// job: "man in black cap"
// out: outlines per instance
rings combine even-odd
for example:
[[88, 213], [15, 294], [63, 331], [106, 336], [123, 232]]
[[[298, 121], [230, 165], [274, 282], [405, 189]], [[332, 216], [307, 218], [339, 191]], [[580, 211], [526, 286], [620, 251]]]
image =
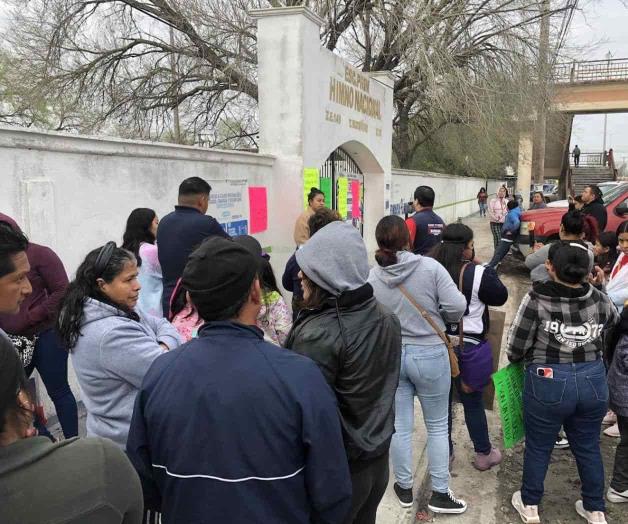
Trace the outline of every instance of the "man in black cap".
[[309, 359], [266, 342], [256, 324], [262, 294], [256, 274], [258, 266], [256, 256], [244, 247], [228, 239], [211, 237], [192, 253], [183, 273], [183, 283], [200, 315], [206, 322], [199, 331], [199, 337], [157, 359], [147, 373], [137, 399], [126, 450], [142, 479], [146, 508], [162, 512], [163, 524], [178, 522], [285, 522], [309, 524], [313, 522], [342, 523], [351, 506], [351, 482], [334, 395], [316, 365]]

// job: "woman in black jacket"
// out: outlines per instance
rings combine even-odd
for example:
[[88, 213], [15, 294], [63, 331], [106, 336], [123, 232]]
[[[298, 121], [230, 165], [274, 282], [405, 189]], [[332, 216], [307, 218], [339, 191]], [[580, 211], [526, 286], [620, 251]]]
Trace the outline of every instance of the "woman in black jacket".
[[376, 510], [388, 483], [388, 452], [394, 428], [394, 399], [399, 378], [401, 335], [399, 322], [393, 314], [377, 302], [367, 281], [369, 270], [365, 245], [358, 231], [349, 224], [342, 222], [332, 222], [319, 231], [295, 254], [301, 270], [305, 308], [299, 315], [287, 340], [286, 347], [311, 358], [317, 363], [335, 394], [338, 401], [345, 446], [351, 472], [353, 488], [352, 510], [346, 522], [375, 523]]

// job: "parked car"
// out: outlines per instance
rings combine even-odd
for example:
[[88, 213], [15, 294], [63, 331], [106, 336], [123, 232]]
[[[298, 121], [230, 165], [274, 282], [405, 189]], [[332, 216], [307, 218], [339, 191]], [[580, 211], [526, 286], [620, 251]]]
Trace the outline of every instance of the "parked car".
[[533, 196], [535, 192], [541, 192], [543, 195], [544, 201], [549, 204], [551, 202], [556, 200], [558, 191], [558, 185], [551, 183], [545, 183], [543, 184], [531, 185], [530, 196], [530, 202], [532, 202]]
[[[522, 255], [526, 256], [530, 253], [535, 242], [547, 243], [559, 239], [559, 229], [562, 216], [569, 210], [566, 203], [563, 207], [548, 207], [544, 209], [526, 211], [522, 213], [520, 232], [517, 242], [517, 246]], [[615, 231], [621, 222], [628, 218], [628, 183], [623, 182], [606, 191], [604, 198], [607, 211], [608, 221], [605, 231]]]
[[[598, 186], [602, 192], [603, 197], [607, 192], [623, 183], [619, 181], [608, 181], [610, 182], [605, 182], [598, 184]], [[568, 200], [557, 200], [552, 202], [548, 203], [548, 207], [568, 207]], [[558, 188], [556, 186], [556, 193]]]

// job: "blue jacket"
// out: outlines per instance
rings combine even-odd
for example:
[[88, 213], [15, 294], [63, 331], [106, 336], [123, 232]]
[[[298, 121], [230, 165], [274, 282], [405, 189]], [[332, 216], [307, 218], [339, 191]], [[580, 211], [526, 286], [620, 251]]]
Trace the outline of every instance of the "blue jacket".
[[335, 398], [316, 365], [307, 358], [265, 342], [262, 331], [253, 327], [226, 321], [206, 323], [200, 330], [199, 337], [157, 359], [148, 372], [138, 395], [127, 447], [128, 454], [142, 481], [146, 507], [162, 511], [162, 523], [302, 524], [343, 522], [351, 506], [351, 483]]
[[521, 220], [522, 209], [518, 206], [507, 213], [504, 223], [501, 230], [501, 238], [509, 240], [514, 240], [518, 236]]
[[442, 233], [445, 226], [444, 222], [438, 215], [433, 212], [432, 208], [426, 208], [415, 213], [409, 218], [406, 221], [410, 234], [413, 253], [421, 255], [427, 255], [432, 248], [440, 242]]
[[229, 238], [229, 236], [214, 218], [203, 214], [195, 208], [176, 205], [174, 211], [163, 217], [159, 224], [157, 235], [158, 255], [163, 277], [163, 291], [162, 304], [164, 317], [168, 315], [170, 298], [177, 281], [181, 277], [189, 256], [196, 247], [206, 238], [213, 235]]

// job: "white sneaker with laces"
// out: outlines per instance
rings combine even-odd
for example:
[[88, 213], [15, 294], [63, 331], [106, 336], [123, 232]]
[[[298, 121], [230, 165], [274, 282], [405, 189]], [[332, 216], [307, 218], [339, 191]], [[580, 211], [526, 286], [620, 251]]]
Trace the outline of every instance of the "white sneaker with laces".
[[520, 491], [516, 491], [512, 496], [511, 502], [516, 511], [518, 512], [522, 521], [526, 524], [540, 524], [540, 519], [538, 513], [538, 506], [534, 505], [526, 505], [522, 502], [521, 493]]
[[617, 423], [614, 424], [603, 431], [604, 435], [611, 437], [617, 438], [621, 437], [620, 436], [619, 428]]
[[575, 504], [576, 511], [581, 517], [587, 520], [588, 524], [607, 524], [604, 512], [600, 511], [589, 511], [584, 509], [582, 500], [578, 500]]
[[606, 496], [608, 501], [614, 503], [628, 503], [628, 490], [621, 492], [617, 491], [611, 487], [608, 488]]

